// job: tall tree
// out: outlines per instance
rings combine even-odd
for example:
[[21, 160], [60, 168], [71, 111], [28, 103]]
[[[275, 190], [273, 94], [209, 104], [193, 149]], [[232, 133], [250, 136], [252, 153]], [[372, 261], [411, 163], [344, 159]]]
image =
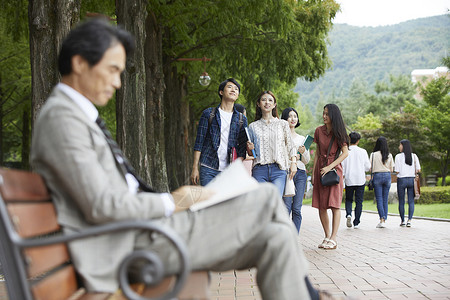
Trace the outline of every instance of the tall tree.
[[429, 134], [428, 134], [431, 144], [429, 152], [433, 157], [435, 161], [439, 162], [439, 167], [442, 178], [442, 185], [446, 185], [446, 181], [445, 179], [448, 173], [450, 157], [450, 81], [447, 77], [439, 77], [434, 79], [425, 86], [421, 86], [421, 93], [426, 104], [424, 107], [419, 109], [418, 112], [421, 117], [421, 122], [423, 126], [429, 129]]
[[[196, 120], [203, 109], [218, 103], [217, 88], [220, 81], [228, 77], [236, 77], [243, 84], [242, 97], [252, 102], [261, 89], [274, 89], [279, 80], [292, 85], [300, 75], [312, 80], [321, 75], [329, 65], [326, 49], [326, 36], [339, 6], [333, 0], [313, 1], [240, 1], [236, 0], [208, 2], [203, 0], [183, 1], [163, 1], [149, 0], [148, 5], [148, 15], [146, 19], [146, 37], [149, 41], [145, 59], [147, 87], [147, 123], [145, 132], [132, 130], [127, 124], [132, 124], [134, 116], [123, 114], [123, 124], [118, 121], [118, 135], [133, 132], [150, 141], [154, 139], [156, 148], [148, 148], [148, 159], [153, 165], [149, 172], [151, 178], [159, 178], [151, 183], [156, 187], [166, 188], [163, 183], [168, 172], [172, 189], [178, 184], [185, 183], [190, 170], [190, 159], [185, 158], [191, 154]], [[198, 85], [198, 78], [204, 66], [200, 63], [179, 63], [178, 58], [204, 56], [212, 58], [207, 70], [213, 74], [213, 81], [207, 89]], [[119, 0], [117, 13], [119, 22], [142, 22], [143, 18], [139, 14], [131, 20], [121, 19], [121, 9], [126, 9]], [[143, 170], [147, 168], [141, 154], [129, 153], [139, 158], [130, 160], [138, 164], [138, 169]], [[123, 141], [124, 148], [130, 147], [127, 141]], [[163, 137], [162, 132], [166, 132], [165, 140], [158, 137]], [[183, 171], [173, 170], [180, 167]], [[159, 55], [162, 49], [162, 61]], [[174, 116], [179, 121], [173, 122]], [[141, 3], [135, 7], [143, 7]]]
[[31, 95], [32, 111], [32, 122], [36, 119], [38, 113], [41, 107], [44, 103], [54, 85], [58, 82], [59, 78], [57, 66], [57, 57], [63, 37], [67, 34], [74, 24], [79, 21], [80, 4], [82, 0], [59, 1], [35, 0], [29, 2], [28, 16], [29, 20], [30, 44], [30, 54], [32, 81], [32, 91]]

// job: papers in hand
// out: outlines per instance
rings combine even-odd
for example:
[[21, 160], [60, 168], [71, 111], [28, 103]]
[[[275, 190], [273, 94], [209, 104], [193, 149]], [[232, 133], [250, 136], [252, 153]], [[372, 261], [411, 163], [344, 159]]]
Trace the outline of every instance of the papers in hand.
[[189, 209], [192, 211], [196, 211], [228, 200], [256, 189], [258, 186], [258, 182], [252, 177], [248, 173], [241, 160], [237, 160], [229, 165], [225, 170], [220, 173], [208, 184], [204, 187], [215, 192], [213, 196], [207, 200], [193, 204]]

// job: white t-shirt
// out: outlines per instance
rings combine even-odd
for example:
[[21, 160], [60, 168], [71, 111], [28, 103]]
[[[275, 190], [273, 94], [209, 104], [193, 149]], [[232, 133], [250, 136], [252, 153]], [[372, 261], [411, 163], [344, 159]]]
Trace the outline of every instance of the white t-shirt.
[[415, 177], [417, 171], [421, 169], [420, 165], [419, 160], [416, 154], [412, 153], [412, 165], [407, 165], [405, 161], [405, 156], [403, 152], [401, 152], [395, 156], [395, 172], [398, 172], [397, 177], [400, 178], [411, 177]]
[[232, 116], [234, 112], [227, 112], [223, 110], [219, 107], [220, 116], [221, 124], [221, 135], [220, 142], [218, 150], [219, 166], [219, 171], [223, 171], [228, 165], [229, 164], [228, 149], [228, 142]]
[[365, 172], [369, 171], [371, 164], [369, 160], [368, 154], [366, 150], [355, 145], [350, 145], [349, 149], [349, 153], [347, 157], [342, 161], [343, 173], [345, 178], [345, 182], [346, 186], [361, 186], [365, 184], [366, 180], [365, 176]]

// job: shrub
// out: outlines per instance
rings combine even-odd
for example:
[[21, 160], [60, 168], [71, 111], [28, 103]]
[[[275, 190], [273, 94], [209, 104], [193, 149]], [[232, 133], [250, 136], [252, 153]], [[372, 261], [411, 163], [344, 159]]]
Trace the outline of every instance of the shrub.
[[437, 186], [435, 187], [421, 187], [421, 195], [418, 201], [417, 199], [415, 203], [422, 204], [446, 203], [450, 203], [450, 186]]

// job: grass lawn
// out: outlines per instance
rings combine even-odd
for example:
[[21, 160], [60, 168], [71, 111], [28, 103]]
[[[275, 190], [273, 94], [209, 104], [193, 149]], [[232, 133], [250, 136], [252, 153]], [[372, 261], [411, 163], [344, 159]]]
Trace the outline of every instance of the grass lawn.
[[[441, 204], [415, 204], [414, 215], [415, 216], [427, 217], [438, 218], [450, 219], [450, 203], [445, 203]], [[376, 203], [373, 203], [373, 201], [363, 201], [363, 210], [373, 211], [377, 212]], [[390, 213], [394, 213], [398, 214], [398, 204], [390, 204], [388, 209]], [[303, 204], [311, 206], [312, 199], [304, 199]], [[408, 206], [406, 202], [405, 207], [405, 213], [407, 216], [408, 210]], [[345, 209], [345, 203], [343, 200], [341, 207]], [[353, 210], [355, 205], [353, 202]]]

